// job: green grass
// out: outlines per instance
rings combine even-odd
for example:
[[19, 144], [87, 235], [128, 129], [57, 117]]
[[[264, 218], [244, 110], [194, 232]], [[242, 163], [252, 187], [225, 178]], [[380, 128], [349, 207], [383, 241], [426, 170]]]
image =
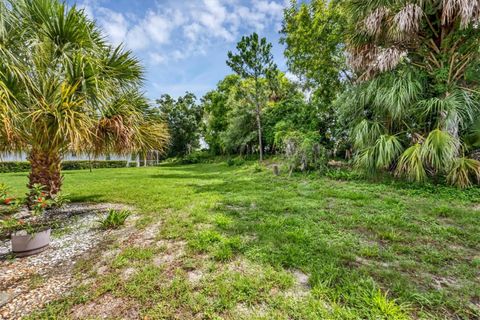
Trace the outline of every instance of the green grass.
[[[479, 188], [462, 191], [447, 187], [429, 185], [425, 187], [392, 182], [341, 181], [315, 176], [276, 177], [251, 162], [238, 167], [217, 163], [182, 166], [166, 166], [151, 168], [100, 169], [91, 173], [84, 171], [65, 171], [65, 192], [71, 195], [71, 201], [117, 202], [134, 205], [142, 215], [135, 224], [140, 230], [159, 223], [156, 241], [141, 249], [129, 247], [123, 248], [112, 260], [107, 274], [98, 277], [92, 285], [79, 288], [68, 298], [51, 304], [32, 318], [65, 318], [75, 304], [85, 303], [108, 292], [138, 307], [142, 316], [153, 319], [192, 318], [220, 319], [364, 319], [455, 318], [464, 319], [480, 317], [480, 211], [474, 206], [480, 197]], [[1, 181], [7, 181], [18, 195], [25, 194], [26, 174], [0, 174]], [[155, 257], [168, 254], [168, 243], [185, 243], [184, 252], [171, 261], [156, 265]], [[299, 287], [293, 272], [308, 274], [307, 288]], [[127, 267], [136, 267], [136, 273], [126, 280], [119, 276]], [[202, 272], [197, 282], [189, 281], [189, 274], [195, 271]]]

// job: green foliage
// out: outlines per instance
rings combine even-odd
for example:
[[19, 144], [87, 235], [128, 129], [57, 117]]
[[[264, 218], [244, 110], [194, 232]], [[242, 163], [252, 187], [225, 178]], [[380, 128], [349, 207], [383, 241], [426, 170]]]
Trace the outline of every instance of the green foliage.
[[110, 209], [105, 217], [102, 218], [97, 221], [102, 229], [115, 229], [119, 228], [124, 225], [126, 220], [131, 214], [132, 213], [128, 210], [120, 210]]
[[[262, 114], [262, 110], [265, 106], [268, 100], [268, 91], [277, 86], [278, 70], [271, 52], [272, 44], [267, 42], [266, 38], [260, 38], [256, 32], [251, 35], [242, 37], [236, 46], [237, 53], [228, 52], [228, 56], [227, 65], [237, 74], [244, 79], [252, 81], [253, 90], [243, 91], [242, 94], [244, 101], [253, 106], [255, 111], [256, 128], [258, 135], [258, 148], [260, 156], [262, 162], [264, 149], [263, 145]], [[238, 125], [237, 121], [234, 125]]]
[[244, 36], [237, 44], [237, 53], [228, 52], [228, 57], [227, 64], [236, 74], [245, 79], [254, 79], [256, 87], [258, 85], [257, 80], [263, 77], [267, 79], [272, 80], [277, 76], [277, 67], [273, 59], [273, 55], [271, 54], [272, 44], [267, 42], [267, 38], [260, 38], [256, 32], [248, 36]]
[[171, 138], [168, 154], [169, 157], [181, 156], [185, 155], [193, 151], [199, 147], [199, 139], [200, 127], [203, 114], [203, 109], [202, 105], [197, 104], [195, 95], [187, 92], [184, 96], [180, 97], [176, 100], [167, 94], [164, 95], [156, 101], [161, 118], [168, 124], [170, 132]]
[[231, 95], [240, 81], [240, 77], [237, 75], [229, 75], [217, 84], [217, 89], [209, 92], [202, 97], [202, 102], [204, 113], [204, 117], [205, 123], [203, 131], [203, 135], [205, 140], [208, 145], [211, 152], [216, 155], [222, 154], [225, 150], [222, 142], [221, 135], [223, 132], [227, 130], [229, 113], [233, 107], [228, 101]]
[[[62, 161], [61, 166], [62, 170], [81, 170], [93, 168], [95, 169], [102, 168], [121, 168], [126, 167], [127, 162], [122, 160], [105, 160], [107, 161], [99, 160], [89, 161], [79, 160], [74, 161]], [[29, 171], [31, 167], [29, 162], [0, 162], [0, 173], [17, 172], [25, 172]]]
[[[342, 6], [342, 1], [313, 0], [300, 2], [292, 0], [289, 7], [284, 11], [284, 18], [281, 41], [285, 46], [284, 54], [286, 58], [289, 71], [295, 75], [304, 90], [311, 93], [307, 110], [298, 109], [296, 113], [310, 112], [309, 120], [294, 128], [309, 131], [318, 130], [322, 136], [322, 144], [329, 149], [334, 156], [339, 152], [345, 151], [348, 147], [345, 127], [338, 120], [338, 112], [333, 103], [338, 94], [342, 92], [347, 84], [351, 82], [351, 71], [346, 62], [344, 50], [347, 37], [347, 30], [348, 26], [347, 19]], [[310, 126], [316, 121], [315, 127]]]
[[[228, 76], [218, 84], [217, 89], [206, 94], [202, 100], [205, 112], [205, 119], [204, 135], [211, 153], [216, 155], [225, 153], [246, 155], [255, 153], [258, 149], [258, 135], [255, 105], [251, 103], [255, 92], [254, 80], [243, 80], [235, 75]], [[278, 73], [275, 81], [276, 87], [267, 90], [268, 100], [262, 111], [261, 119], [263, 135], [263, 144], [266, 152], [273, 154], [278, 151], [275, 141], [275, 135], [278, 130], [291, 130], [302, 128], [308, 131], [314, 131], [323, 126], [323, 121], [317, 117], [319, 105], [315, 103], [307, 103], [295, 84], [286, 78], [283, 73]], [[264, 79], [260, 79], [261, 86], [266, 86], [268, 82]]]
[[83, 170], [93, 168], [93, 169], [108, 168], [123, 168], [127, 166], [127, 161], [121, 160], [99, 160], [87, 161], [83, 160], [83, 161], [78, 160], [76, 161], [62, 161], [62, 170]]
[[[478, 97], [478, 81], [470, 74], [480, 66], [480, 54], [472, 48], [480, 45], [480, 37], [476, 29], [476, 12], [466, 10], [466, 2], [453, 5], [446, 2], [436, 5], [426, 2], [411, 4], [400, 2], [356, 1], [344, 1], [344, 12], [349, 21], [350, 29], [347, 42], [347, 52], [356, 82], [347, 89], [337, 103], [340, 107], [343, 123], [351, 129], [351, 140], [355, 147], [357, 163], [372, 174], [386, 169], [412, 181], [425, 181], [428, 177], [443, 178], [450, 176], [449, 182], [464, 187], [472, 184], [474, 175], [460, 156], [475, 146], [475, 116], [480, 109]], [[414, 46], [411, 39], [418, 39]]]
[[185, 156], [180, 159], [180, 163], [185, 164], [205, 163], [210, 161], [212, 157], [209, 151], [195, 151]]
[[290, 174], [295, 170], [305, 171], [309, 169], [324, 169], [326, 166], [326, 157], [324, 148], [319, 143], [319, 138], [317, 133], [304, 133], [297, 131], [290, 131], [288, 132], [282, 132], [276, 136], [276, 140], [281, 142], [283, 151], [289, 166]]
[[313, 0], [299, 4], [292, 0], [290, 6], [285, 10], [281, 42], [287, 46], [284, 52], [290, 71], [302, 79], [306, 88], [313, 89], [315, 96], [325, 104], [330, 105], [338, 92], [342, 89], [342, 79], [348, 76], [348, 68], [345, 61], [343, 49], [345, 45], [346, 30], [347, 26], [346, 20], [338, 1]]
[[228, 166], [240, 166], [244, 164], [245, 164], [245, 159], [241, 157], [237, 157], [235, 158], [229, 158], [226, 162]]
[[336, 180], [352, 181], [364, 179], [364, 175], [360, 172], [352, 170], [349, 168], [328, 168], [326, 172], [325, 171], [325, 176], [331, 179]]

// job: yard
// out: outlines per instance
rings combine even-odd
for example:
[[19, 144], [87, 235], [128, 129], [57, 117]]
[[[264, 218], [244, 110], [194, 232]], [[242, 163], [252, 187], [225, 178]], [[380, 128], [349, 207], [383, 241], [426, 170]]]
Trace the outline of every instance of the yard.
[[[239, 166], [228, 166], [224, 163], [116, 169], [105, 169], [65, 172], [65, 191], [73, 202], [96, 202], [128, 204], [134, 208], [137, 217], [129, 219], [134, 235], [151, 234], [140, 241], [122, 241], [111, 237], [76, 262], [75, 272], [76, 284], [72, 292], [35, 313], [31, 318], [143, 317], [149, 319], [342, 319], [480, 318], [480, 241], [479, 206], [480, 188], [463, 191], [448, 187], [419, 186], [390, 182], [343, 181], [311, 175], [275, 176], [266, 168], [250, 162]], [[16, 195], [26, 194], [27, 173], [0, 174], [0, 181], [8, 183]]]

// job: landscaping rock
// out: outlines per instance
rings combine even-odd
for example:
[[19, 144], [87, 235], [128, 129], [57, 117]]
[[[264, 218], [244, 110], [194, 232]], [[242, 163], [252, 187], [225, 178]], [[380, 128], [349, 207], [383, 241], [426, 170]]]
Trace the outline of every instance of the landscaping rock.
[[[58, 220], [63, 222], [59, 228], [54, 230], [49, 248], [40, 254], [22, 258], [12, 259], [10, 240], [0, 241], [0, 319], [17, 319], [27, 315], [49, 302], [59, 298], [64, 294], [74, 285], [75, 281], [72, 274], [75, 263], [82, 257], [105, 241], [112, 232], [98, 229], [97, 220], [110, 209], [125, 209], [125, 207], [117, 204], [70, 204], [62, 208], [48, 213], [48, 218]], [[33, 286], [30, 280], [40, 277], [42, 282]]]

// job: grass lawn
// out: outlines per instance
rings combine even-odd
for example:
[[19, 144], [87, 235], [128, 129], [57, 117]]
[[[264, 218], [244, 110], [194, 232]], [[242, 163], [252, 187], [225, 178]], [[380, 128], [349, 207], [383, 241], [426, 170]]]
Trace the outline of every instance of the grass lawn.
[[[274, 177], [270, 172], [251, 163], [230, 168], [224, 163], [197, 165], [115, 169], [65, 172], [65, 190], [73, 201], [116, 202], [134, 205], [141, 216], [135, 224], [139, 231], [150, 228], [155, 231], [156, 240], [143, 246], [121, 247], [109, 262], [107, 271], [99, 275], [95, 270], [96, 253], [78, 265], [79, 274], [91, 276], [96, 280], [80, 286], [68, 298], [53, 303], [32, 318], [66, 318], [77, 305], [86, 304], [107, 294], [139, 308], [142, 316], [148, 319], [369, 319], [449, 318], [471, 319], [480, 317], [480, 206], [480, 188], [463, 191], [446, 187], [423, 188], [396, 183], [374, 183], [358, 181], [341, 181], [313, 176]], [[1, 174], [0, 180], [9, 184], [18, 195], [25, 194], [26, 174]], [[134, 276], [126, 278], [121, 276], [128, 268]]]

